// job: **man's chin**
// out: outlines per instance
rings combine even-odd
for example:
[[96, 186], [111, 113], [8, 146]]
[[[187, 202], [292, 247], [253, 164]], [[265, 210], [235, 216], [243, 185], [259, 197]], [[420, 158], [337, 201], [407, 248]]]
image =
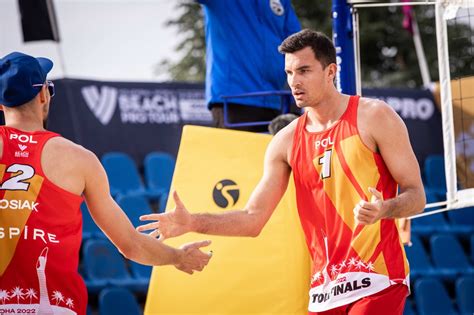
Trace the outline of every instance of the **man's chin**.
[[296, 101], [295, 103], [298, 108], [304, 108], [308, 106], [309, 105], [305, 102], [301, 101]]

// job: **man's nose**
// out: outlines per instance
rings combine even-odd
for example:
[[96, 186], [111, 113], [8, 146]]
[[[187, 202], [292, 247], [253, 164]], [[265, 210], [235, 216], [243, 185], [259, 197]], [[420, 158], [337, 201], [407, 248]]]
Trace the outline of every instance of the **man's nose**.
[[291, 88], [296, 88], [300, 86], [301, 84], [301, 83], [298, 77], [296, 76], [291, 76], [288, 81], [289, 81], [288, 83]]

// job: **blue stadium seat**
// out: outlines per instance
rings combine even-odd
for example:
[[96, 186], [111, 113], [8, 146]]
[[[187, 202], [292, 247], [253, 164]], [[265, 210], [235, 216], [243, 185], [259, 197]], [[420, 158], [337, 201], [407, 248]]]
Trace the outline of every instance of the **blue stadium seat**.
[[103, 233], [93, 220], [85, 202], [84, 201], [81, 205], [81, 209], [83, 221], [83, 229], [82, 236], [84, 240], [86, 240], [92, 238], [105, 238], [105, 235]]
[[449, 296], [444, 286], [439, 280], [432, 278], [426, 278], [417, 280], [414, 287], [415, 298], [417, 306], [418, 314], [423, 315], [455, 315], [459, 314], [454, 308]]
[[106, 288], [100, 292], [99, 297], [99, 315], [115, 315], [120, 314], [135, 315], [139, 315], [143, 314], [139, 306], [135, 297], [129, 290], [122, 288]]
[[117, 202], [127, 215], [134, 227], [136, 227], [144, 223], [138, 219], [142, 215], [149, 214], [153, 212], [146, 198], [139, 196], [120, 196], [117, 198]]
[[462, 277], [457, 279], [456, 284], [456, 300], [460, 311], [462, 315], [470, 315], [474, 314], [474, 277]]
[[431, 191], [436, 193], [441, 199], [446, 200], [446, 187], [445, 172], [444, 159], [442, 155], [430, 155], [425, 159], [424, 168], [424, 175], [426, 182], [425, 187], [427, 191]]
[[412, 246], [405, 246], [405, 249], [409, 263], [410, 269], [410, 278], [414, 279], [420, 276], [432, 276], [436, 274], [435, 270], [420, 240], [416, 235], [412, 235], [411, 238]]
[[433, 235], [430, 239], [431, 254], [436, 268], [436, 271], [444, 277], [450, 279], [454, 279], [456, 275], [474, 274], [474, 269], [470, 264], [458, 240], [453, 235]]
[[465, 208], [452, 210], [447, 212], [448, 217], [451, 223], [451, 230], [456, 233], [469, 235], [474, 233], [474, 207], [469, 207]]
[[412, 305], [412, 304], [411, 300], [407, 298], [406, 301], [404, 310], [403, 315], [415, 315], [417, 314], [414, 309]]
[[437, 214], [428, 215], [421, 217], [412, 219], [412, 232], [419, 235], [426, 236], [430, 235], [434, 233], [451, 233], [451, 228], [447, 222], [445, 218], [443, 213], [435, 213]]
[[134, 286], [135, 290], [140, 292], [145, 293], [147, 292], [150, 279], [152, 270], [152, 266], [143, 265], [129, 260], [129, 264], [131, 272], [134, 278], [135, 285]]
[[135, 163], [127, 154], [118, 152], [111, 152], [103, 155], [101, 161], [106, 171], [109, 180], [111, 196], [116, 197], [119, 195], [136, 195], [147, 196], [147, 192], [143, 184]]
[[84, 272], [86, 277], [85, 281], [89, 292], [96, 293], [107, 286], [117, 286], [134, 287], [134, 282], [126, 268], [125, 261], [116, 248], [107, 240], [95, 240], [91, 239], [84, 244], [83, 249], [83, 264]]
[[161, 197], [169, 191], [171, 184], [175, 166], [175, 161], [174, 157], [169, 154], [161, 152], [153, 152], [146, 155], [144, 162], [144, 172], [146, 184], [151, 194], [155, 197], [161, 200]]

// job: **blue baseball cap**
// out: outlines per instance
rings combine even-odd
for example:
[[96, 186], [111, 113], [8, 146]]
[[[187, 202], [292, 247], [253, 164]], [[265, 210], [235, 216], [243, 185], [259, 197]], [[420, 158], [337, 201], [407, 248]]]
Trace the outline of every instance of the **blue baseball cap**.
[[32, 86], [45, 83], [47, 75], [53, 67], [53, 62], [46, 58], [37, 58], [18, 52], [13, 52], [0, 59], [0, 104], [9, 107], [15, 107], [26, 103], [33, 99], [41, 91], [41, 86]]

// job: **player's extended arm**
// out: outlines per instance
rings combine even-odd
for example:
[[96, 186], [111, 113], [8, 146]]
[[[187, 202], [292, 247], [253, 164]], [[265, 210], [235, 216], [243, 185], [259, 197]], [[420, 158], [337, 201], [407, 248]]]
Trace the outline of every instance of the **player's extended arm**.
[[370, 131], [390, 173], [400, 188], [400, 193], [397, 197], [383, 201], [382, 195], [373, 188], [369, 189], [373, 196], [371, 202], [361, 201], [354, 210], [356, 219], [363, 224], [371, 224], [382, 218], [402, 218], [417, 214], [423, 211], [426, 201], [418, 163], [409, 140], [408, 132], [404, 123], [397, 113], [386, 104], [378, 101], [378, 103], [370, 110]]
[[153, 230], [150, 235], [166, 238], [178, 236], [188, 232], [195, 232], [214, 235], [235, 236], [248, 236], [257, 237], [275, 209], [286, 190], [291, 169], [286, 161], [287, 147], [288, 143], [287, 136], [279, 133], [273, 138], [268, 147], [265, 156], [263, 176], [253, 192], [247, 204], [243, 210], [229, 211], [218, 214], [200, 213], [190, 214], [175, 191], [173, 195], [176, 205], [175, 210], [160, 214], [151, 214], [140, 217], [141, 221], [158, 220], [150, 223], [137, 227], [138, 231]]
[[191, 274], [195, 271], [201, 271], [207, 264], [210, 258], [210, 255], [199, 250], [199, 248], [210, 245], [210, 241], [205, 241], [187, 244], [178, 249], [165, 245], [160, 241], [147, 235], [142, 234], [136, 231], [126, 215], [110, 196], [108, 180], [104, 169], [94, 154], [88, 152], [86, 167], [84, 171], [85, 175], [85, 184], [84, 195], [91, 215], [97, 224], [120, 251], [124, 256], [139, 263], [149, 265], [174, 265], [177, 269]]

